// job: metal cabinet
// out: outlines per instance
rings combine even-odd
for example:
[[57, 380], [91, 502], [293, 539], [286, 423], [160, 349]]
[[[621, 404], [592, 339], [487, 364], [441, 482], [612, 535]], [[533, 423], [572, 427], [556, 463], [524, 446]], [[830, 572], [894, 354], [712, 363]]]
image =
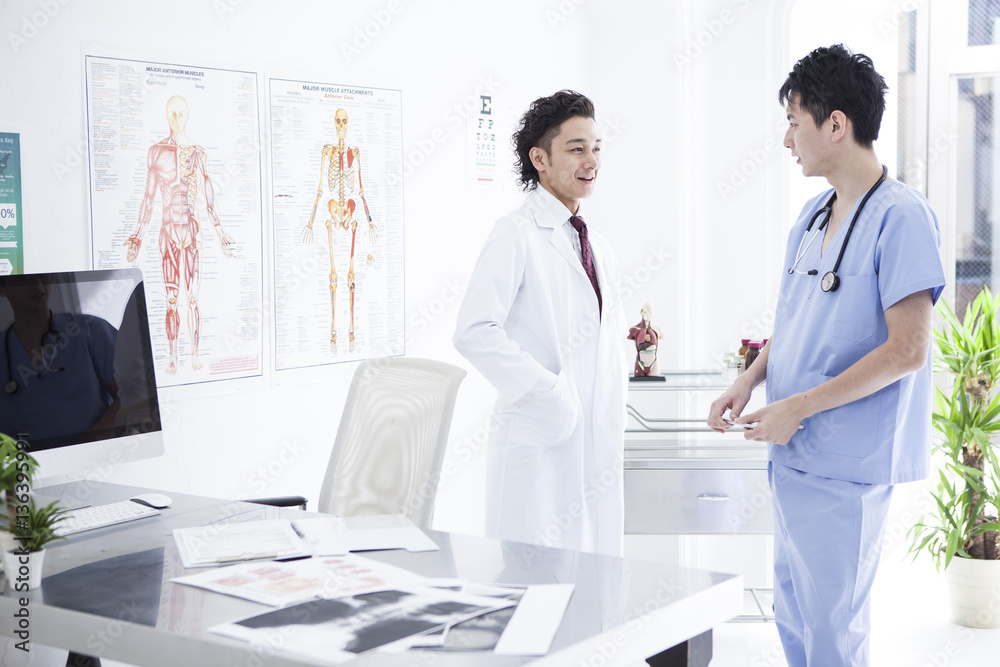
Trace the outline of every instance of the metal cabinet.
[[[674, 371], [664, 373], [664, 381], [630, 381], [625, 448], [624, 475], [626, 549], [633, 557], [675, 560], [683, 565], [739, 572], [748, 584], [745, 614], [737, 620], [773, 620], [770, 607], [772, 508], [767, 476], [766, 445], [745, 440], [742, 430], [717, 434], [704, 423], [711, 403], [732, 381], [718, 373]], [[751, 411], [763, 404], [763, 391], [758, 389], [746, 411]]]
[[717, 434], [704, 424], [711, 400], [731, 384], [718, 373], [675, 371], [664, 373], [665, 381], [632, 382], [629, 388], [624, 467], [625, 503], [625, 533], [631, 534], [772, 533], [771, 501], [767, 480], [766, 445], [745, 440], [742, 431]]
[[625, 534], [701, 534], [724, 533], [771, 533], [773, 528], [766, 470], [707, 469], [701, 468], [680, 469], [655, 466], [661, 463], [653, 461], [650, 468], [633, 468], [625, 471]]

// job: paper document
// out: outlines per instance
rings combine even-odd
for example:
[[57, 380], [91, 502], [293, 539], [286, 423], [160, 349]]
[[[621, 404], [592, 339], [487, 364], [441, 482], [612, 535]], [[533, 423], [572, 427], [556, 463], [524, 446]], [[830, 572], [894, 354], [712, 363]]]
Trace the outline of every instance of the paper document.
[[312, 552], [307, 545], [298, 535], [287, 520], [267, 520], [225, 524], [218, 524], [174, 529], [173, 534], [184, 568], [223, 565], [241, 561], [278, 559], [310, 556]]
[[[399, 642], [389, 647], [383, 647], [380, 651], [385, 652], [390, 648], [418, 648], [422, 650], [492, 653], [515, 610], [515, 606], [498, 610], [487, 613], [437, 631], [404, 640], [408, 645]], [[498, 586], [489, 584], [468, 583], [461, 588], [463, 593], [496, 598], [518, 602], [525, 592], [525, 587]], [[435, 582], [431, 584], [439, 587], [439, 583]]]
[[494, 653], [508, 655], [545, 655], [549, 651], [573, 592], [574, 584], [545, 584], [530, 586], [521, 598], [513, 615], [508, 623], [494, 649]]
[[313, 600], [212, 627], [209, 631], [245, 641], [265, 645], [276, 636], [282, 640], [276, 651], [301, 655], [330, 664], [338, 664], [355, 658], [359, 655], [416, 634], [427, 632], [512, 605], [511, 601], [473, 596], [462, 593], [431, 588], [407, 588], [369, 593], [334, 600]]
[[423, 584], [425, 578], [407, 570], [353, 554], [343, 556], [320, 557], [283, 562], [264, 562], [242, 563], [173, 579], [177, 583], [195, 586], [221, 593], [240, 597], [273, 606], [283, 606], [316, 598], [336, 598], [389, 588], [405, 587]]
[[309, 545], [315, 555], [342, 555], [349, 552], [390, 549], [405, 549], [412, 552], [431, 551], [440, 548], [423, 531], [403, 515], [385, 515], [381, 516], [365, 517], [366, 528], [348, 528], [344, 519], [340, 517], [328, 517], [299, 519], [292, 522], [295, 529]]

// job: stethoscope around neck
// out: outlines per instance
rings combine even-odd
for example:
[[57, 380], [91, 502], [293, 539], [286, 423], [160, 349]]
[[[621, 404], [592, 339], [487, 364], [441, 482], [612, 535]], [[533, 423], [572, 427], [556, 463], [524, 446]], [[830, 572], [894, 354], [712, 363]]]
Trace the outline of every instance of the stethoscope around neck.
[[[4, 335], [4, 343], [6, 358], [7, 381], [3, 384], [3, 392], [9, 395], [17, 393], [19, 386], [13, 375], [11, 361], [11, 351], [9, 343], [9, 338], [14, 325], [10, 325]], [[43, 344], [42, 357], [42, 361], [46, 372], [61, 372], [65, 370], [65, 367], [52, 368], [50, 365], [54, 360], [59, 347], [55, 345], [51, 360], [46, 364], [44, 357], [44, 346]], [[45, 337], [58, 335], [50, 322], [50, 328]], [[35, 374], [36, 379], [41, 377], [44, 373], [40, 371]]]
[[[788, 274], [818, 275], [818, 270], [814, 269], [803, 271], [796, 269], [799, 262], [815, 240], [826, 227], [832, 214], [832, 207], [837, 197], [835, 191], [825, 205], [813, 214], [800, 241], [793, 265], [788, 270]], [[835, 264], [832, 270], [825, 273], [821, 279], [820, 286], [823, 292], [834, 292], [839, 288], [840, 282], [837, 274], [848, 242], [851, 236], [854, 227], [865, 205], [874, 192], [887, 179], [887, 167], [883, 164], [881, 177], [867, 192], [860, 203], [851, 221], [842, 244]], [[803, 249], [802, 245], [818, 218], [825, 215], [823, 219]]]

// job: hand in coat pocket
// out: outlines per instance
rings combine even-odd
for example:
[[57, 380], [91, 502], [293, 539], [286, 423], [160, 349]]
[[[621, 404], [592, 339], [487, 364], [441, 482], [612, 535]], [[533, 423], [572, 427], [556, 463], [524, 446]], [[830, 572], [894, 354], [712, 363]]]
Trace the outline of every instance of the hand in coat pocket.
[[518, 401], [515, 411], [512, 432], [512, 441], [519, 444], [548, 445], [558, 444], [569, 438], [578, 427], [581, 415], [581, 409], [575, 392], [566, 379], [564, 375], [560, 373], [553, 388], [545, 392], [529, 391]]

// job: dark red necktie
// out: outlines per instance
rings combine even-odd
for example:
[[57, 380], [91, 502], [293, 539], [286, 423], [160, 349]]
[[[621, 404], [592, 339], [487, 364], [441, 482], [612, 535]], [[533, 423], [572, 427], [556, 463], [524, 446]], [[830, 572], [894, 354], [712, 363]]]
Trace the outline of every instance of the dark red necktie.
[[582, 258], [582, 263], [585, 271], [595, 291], [597, 297], [599, 308], [599, 316], [602, 311], [602, 300], [601, 293], [597, 276], [585, 221], [580, 216], [571, 216], [570, 221], [573, 226], [578, 232], [581, 246]]

